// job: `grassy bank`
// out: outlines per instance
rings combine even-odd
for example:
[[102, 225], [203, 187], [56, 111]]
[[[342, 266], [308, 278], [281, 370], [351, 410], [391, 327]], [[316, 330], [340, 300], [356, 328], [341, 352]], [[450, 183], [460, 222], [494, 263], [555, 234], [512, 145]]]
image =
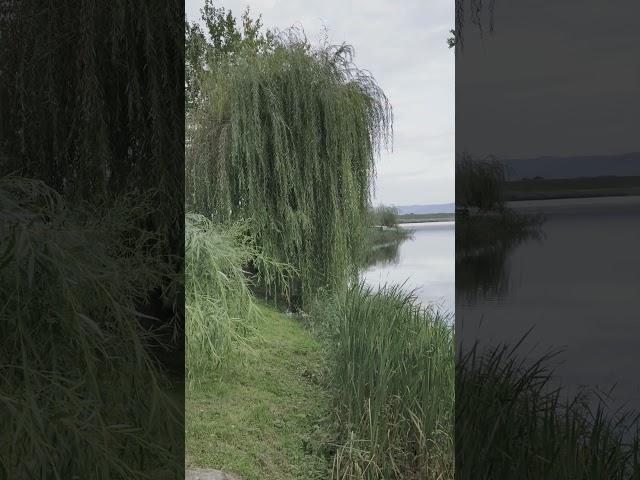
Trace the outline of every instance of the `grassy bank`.
[[[280, 313], [271, 305], [267, 306], [256, 298], [254, 291], [258, 282], [264, 287], [270, 285], [269, 272], [282, 273], [284, 267], [265, 257], [247, 234], [246, 224], [220, 225], [197, 215], [188, 215], [186, 222], [187, 380], [185, 407], [186, 466], [220, 469], [241, 475], [242, 479], [327, 479], [329, 461], [314, 450], [322, 438], [322, 417], [326, 415], [328, 394], [318, 381], [326, 358], [320, 343], [293, 318]], [[262, 275], [248, 273], [249, 264], [262, 266]]]
[[398, 215], [397, 220], [399, 224], [410, 223], [427, 223], [434, 222], [455, 221], [455, 213], [434, 213], [432, 214], [410, 214]]
[[368, 246], [377, 246], [389, 243], [402, 241], [412, 237], [412, 231], [409, 229], [399, 227], [383, 229], [379, 227], [370, 227], [367, 233], [366, 241]]
[[[453, 352], [453, 330], [449, 324], [397, 287], [375, 292], [358, 285], [340, 294], [321, 296], [309, 316], [287, 316], [255, 299], [251, 285], [254, 281], [242, 267], [256, 252], [238, 228], [222, 228], [200, 217], [188, 217], [187, 270], [191, 277], [187, 282], [187, 352], [186, 437], [187, 466], [215, 468], [238, 474], [244, 479], [411, 479], [452, 478]], [[300, 320], [306, 318], [309, 329]]]
[[329, 474], [329, 460], [315, 451], [324, 438], [321, 426], [329, 405], [329, 393], [319, 382], [327, 358], [320, 342], [294, 318], [279, 313], [271, 308], [260, 305], [261, 318], [253, 334], [247, 338], [248, 351], [228, 364], [221, 376], [214, 372], [202, 379], [200, 387], [188, 396], [186, 406], [186, 466], [213, 467], [238, 474], [245, 480], [327, 479]]
[[[227, 225], [219, 225], [201, 215], [189, 214], [186, 218], [185, 253], [186, 295], [186, 378], [190, 387], [206, 378], [212, 370], [227, 368], [230, 356], [248, 350], [247, 339], [252, 336], [261, 316], [254, 297], [253, 289], [258, 284], [274, 295], [278, 293], [277, 285], [287, 285], [287, 275], [291, 268], [266, 257], [247, 233], [248, 229], [245, 221]], [[249, 264], [261, 266], [260, 274], [250, 274], [246, 269]]]

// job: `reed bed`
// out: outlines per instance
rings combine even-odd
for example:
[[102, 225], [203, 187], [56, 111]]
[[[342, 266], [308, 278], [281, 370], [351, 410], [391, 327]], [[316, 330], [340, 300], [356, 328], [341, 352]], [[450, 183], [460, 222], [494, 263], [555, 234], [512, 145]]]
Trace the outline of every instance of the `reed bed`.
[[570, 396], [552, 385], [552, 375], [547, 366], [552, 358], [552, 353], [529, 363], [517, 355], [518, 345], [514, 347], [501, 346], [484, 350], [476, 345], [460, 353], [456, 368], [456, 410], [455, 439], [457, 476], [461, 479], [601, 479], [616, 480], [640, 478], [640, 441], [637, 418], [625, 412], [608, 413], [604, 399], [585, 392]]
[[333, 479], [408, 479], [453, 478], [454, 351], [453, 346], [453, 329], [446, 319], [430, 308], [420, 305], [413, 294], [404, 292], [399, 286], [386, 287], [376, 292], [361, 283], [351, 287], [340, 300], [327, 307], [325, 318], [331, 332], [334, 346], [331, 382], [334, 394], [335, 418], [341, 440], [333, 460]]

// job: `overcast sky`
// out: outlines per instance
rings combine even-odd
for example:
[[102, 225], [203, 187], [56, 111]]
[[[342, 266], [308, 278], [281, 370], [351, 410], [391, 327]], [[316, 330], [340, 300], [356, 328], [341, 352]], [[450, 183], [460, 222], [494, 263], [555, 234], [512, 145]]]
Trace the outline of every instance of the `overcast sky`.
[[[394, 152], [383, 153], [377, 164], [377, 178], [374, 202], [399, 205], [445, 203], [454, 202], [454, 145], [455, 59], [453, 51], [448, 49], [446, 40], [454, 23], [453, 3], [449, 0], [404, 0], [400, 3], [383, 0], [221, 0], [217, 4], [231, 10], [238, 17], [248, 4], [254, 17], [261, 13], [265, 27], [283, 29], [295, 24], [303, 27], [310, 41], [317, 45], [326, 26], [331, 43], [349, 43], [355, 48], [355, 64], [372, 73], [391, 101], [394, 111]], [[203, 0], [185, 0], [187, 18], [198, 20]]]
[[475, 29], [465, 31], [465, 50], [458, 58], [456, 86], [457, 115], [456, 136], [459, 150], [466, 150], [477, 158], [492, 153], [500, 158], [535, 158], [541, 156], [579, 156], [616, 154], [640, 151], [640, 56], [636, 54], [640, 41], [638, 22], [640, 3], [636, 0], [620, 0], [613, 6], [601, 0], [564, 0], [560, 2], [530, 0], [526, 2], [496, 2], [494, 34], [481, 40]]

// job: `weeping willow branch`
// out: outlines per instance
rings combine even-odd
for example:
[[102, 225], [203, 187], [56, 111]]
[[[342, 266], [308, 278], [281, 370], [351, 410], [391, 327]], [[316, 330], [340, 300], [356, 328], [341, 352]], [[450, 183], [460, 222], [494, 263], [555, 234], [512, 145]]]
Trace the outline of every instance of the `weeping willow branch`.
[[154, 204], [158, 209], [151, 226], [161, 233], [176, 255], [183, 251], [183, 212], [177, 208], [183, 197], [184, 109], [183, 30], [183, 7], [179, 1], [161, 2], [118, 0], [100, 3], [94, 0], [43, 2], [28, 0], [17, 2], [4, 0], [0, 5], [0, 105], [2, 112], [0, 123], [0, 150], [3, 172], [16, 172], [23, 176], [42, 180], [70, 200], [112, 198], [128, 192], [142, 192], [154, 188], [161, 192]]
[[477, 28], [482, 38], [488, 29], [490, 34], [494, 29], [494, 18], [495, 4], [496, 0], [456, 0], [455, 5], [455, 30], [451, 32], [455, 35], [449, 45], [454, 46], [460, 51], [464, 48], [464, 37], [465, 29], [469, 21]]
[[281, 37], [272, 52], [258, 55], [246, 54], [212, 70], [203, 87], [203, 101], [195, 113], [187, 139], [186, 202], [188, 210], [202, 213], [218, 221], [249, 219], [253, 234], [266, 255], [293, 266], [299, 273], [297, 289], [303, 299], [319, 287], [338, 288], [344, 285], [353, 267], [363, 240], [375, 171], [375, 159], [381, 148], [390, 146], [392, 135], [392, 110], [387, 98], [370, 73], [359, 69], [353, 63], [353, 49], [348, 46], [326, 46], [314, 51], [296, 32], [289, 31]]

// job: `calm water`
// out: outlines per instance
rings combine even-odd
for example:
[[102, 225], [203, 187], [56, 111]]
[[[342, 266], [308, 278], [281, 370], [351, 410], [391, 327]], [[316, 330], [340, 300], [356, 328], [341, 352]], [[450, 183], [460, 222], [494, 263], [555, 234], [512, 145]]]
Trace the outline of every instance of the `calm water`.
[[494, 259], [491, 275], [472, 277], [488, 283], [457, 294], [456, 329], [466, 339], [478, 338], [485, 342], [512, 342], [534, 327], [525, 346], [528, 351], [541, 352], [559, 348], [564, 349], [556, 368], [559, 381], [572, 391], [582, 386], [597, 387], [605, 391], [617, 384], [613, 394], [613, 405], [640, 409], [640, 380], [638, 358], [640, 351], [640, 197], [607, 198], [514, 202], [510, 206], [519, 212], [541, 213], [547, 218], [542, 227], [543, 238], [524, 242]]
[[414, 237], [397, 245], [388, 245], [378, 261], [362, 273], [362, 277], [367, 284], [377, 286], [387, 283], [400, 284], [406, 281], [405, 286], [408, 290], [416, 289], [416, 294], [423, 303], [436, 305], [443, 313], [453, 315], [455, 300], [455, 247], [454, 243], [455, 227], [455, 222], [434, 222], [432, 223], [404, 224], [404, 228], [414, 229]]

